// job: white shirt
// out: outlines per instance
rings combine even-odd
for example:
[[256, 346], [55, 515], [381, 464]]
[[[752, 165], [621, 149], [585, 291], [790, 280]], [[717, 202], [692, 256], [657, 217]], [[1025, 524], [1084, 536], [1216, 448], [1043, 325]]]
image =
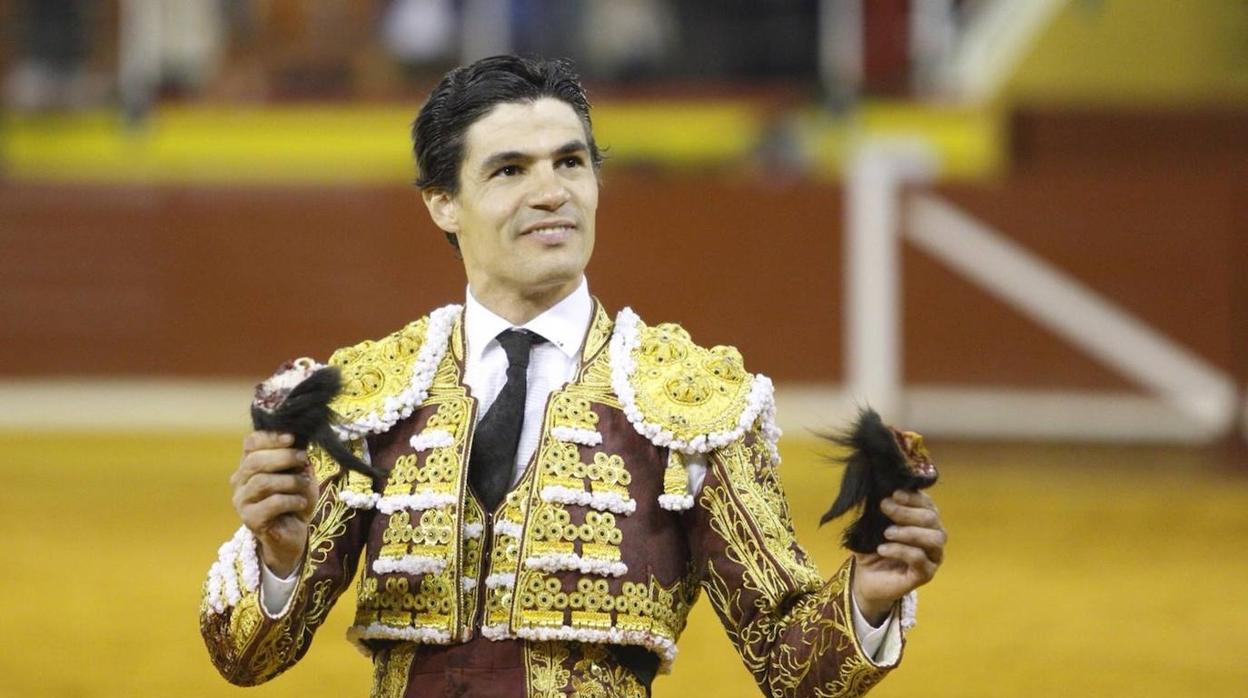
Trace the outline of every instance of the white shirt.
[[[528, 367], [525, 412], [512, 481], [513, 485], [520, 478], [538, 443], [547, 400], [552, 392], [573, 379], [579, 366], [581, 349], [592, 319], [594, 305], [583, 277], [580, 284], [573, 293], [521, 327], [549, 340], [532, 348]], [[494, 402], [506, 381], [508, 357], [496, 338], [498, 334], [515, 326], [479, 303], [467, 288], [463, 323], [466, 346], [464, 381], [477, 401], [477, 422]], [[854, 628], [865, 654], [884, 664], [894, 664], [899, 654], [898, 633], [889, 632], [898, 621], [896, 612], [877, 629], [865, 620], [854, 601], [852, 605]], [[261, 563], [262, 579], [261, 598], [264, 609], [271, 616], [280, 617], [292, 595], [299, 571], [280, 579]], [[704, 457], [691, 457], [688, 464], [691, 494], [696, 496], [702, 485], [706, 469]]]
[[[517, 451], [512, 483], [518, 482], [537, 446], [547, 401], [551, 393], [573, 380], [579, 366], [581, 349], [592, 319], [593, 303], [586, 282], [584, 278], [574, 292], [521, 327], [548, 340], [532, 347], [527, 372], [527, 388], [523, 423]], [[464, 381], [477, 401], [477, 422], [487, 413], [506, 382], [506, 372], [509, 364], [505, 351], [497, 340], [499, 333], [517, 327], [479, 303], [468, 288], [466, 294], [464, 317], [465, 355]]]

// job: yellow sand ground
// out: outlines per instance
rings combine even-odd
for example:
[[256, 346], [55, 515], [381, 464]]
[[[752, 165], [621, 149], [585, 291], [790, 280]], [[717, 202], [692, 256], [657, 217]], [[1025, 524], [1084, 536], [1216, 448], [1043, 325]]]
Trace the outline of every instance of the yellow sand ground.
[[[1213, 470], [1197, 452], [1144, 449], [935, 445], [944, 476], [935, 493], [951, 534], [947, 565], [936, 581], [920, 593], [919, 618], [901, 667], [876, 690], [874, 696], [1239, 696], [1248, 684], [1248, 603], [1243, 590], [1248, 568], [1243, 538], [1248, 529], [1248, 477]], [[352, 601], [338, 604], [303, 663], [267, 686], [242, 692], [217, 677], [198, 638], [196, 614], [201, 582], [218, 545], [235, 527], [226, 481], [239, 452], [234, 436], [29, 436], [0, 434], [0, 529], [7, 555], [0, 578], [0, 696], [366, 696], [370, 665], [342, 639]], [[753, 696], [756, 691], [703, 600], [681, 642], [675, 673], [657, 680], [655, 696]], [[814, 443], [786, 442], [783, 471], [801, 537], [827, 574], [842, 560], [834, 531], [813, 526], [835, 489], [839, 472], [820, 462]]]

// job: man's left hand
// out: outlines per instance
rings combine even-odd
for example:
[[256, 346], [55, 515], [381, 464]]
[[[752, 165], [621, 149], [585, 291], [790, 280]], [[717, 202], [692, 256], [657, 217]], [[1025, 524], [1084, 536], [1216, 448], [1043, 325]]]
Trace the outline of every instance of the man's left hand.
[[904, 595], [931, 580], [942, 563], [947, 537], [934, 502], [924, 492], [899, 490], [881, 502], [881, 510], [895, 523], [885, 530], [886, 542], [880, 545], [875, 553], [855, 553], [856, 567], [853, 592], [860, 611], [868, 622], [877, 626], [888, 616], [894, 603]]

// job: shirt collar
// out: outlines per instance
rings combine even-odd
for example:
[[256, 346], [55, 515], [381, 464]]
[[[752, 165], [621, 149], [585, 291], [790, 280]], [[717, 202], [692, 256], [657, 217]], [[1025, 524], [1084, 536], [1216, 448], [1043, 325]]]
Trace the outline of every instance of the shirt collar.
[[[572, 293], [521, 327], [541, 335], [569, 357], [577, 357], [592, 318], [593, 306], [586, 279], [582, 277], [580, 284]], [[466, 291], [464, 330], [468, 354], [478, 358], [483, 354], [487, 345], [500, 333], [516, 326], [494, 313], [476, 300], [470, 286]]]

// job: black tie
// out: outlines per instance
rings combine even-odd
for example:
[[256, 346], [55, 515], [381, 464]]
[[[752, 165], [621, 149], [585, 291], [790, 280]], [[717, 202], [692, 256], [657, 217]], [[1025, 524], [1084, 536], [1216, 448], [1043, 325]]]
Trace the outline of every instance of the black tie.
[[527, 330], [509, 329], [499, 334], [497, 339], [506, 353], [509, 363], [506, 375], [506, 382], [493, 404], [481, 420], [475, 434], [470, 457], [469, 474], [471, 485], [489, 513], [494, 511], [508, 489], [513, 476], [516, 453], [524, 417], [527, 388], [527, 372], [531, 347], [546, 341], [543, 337]]

